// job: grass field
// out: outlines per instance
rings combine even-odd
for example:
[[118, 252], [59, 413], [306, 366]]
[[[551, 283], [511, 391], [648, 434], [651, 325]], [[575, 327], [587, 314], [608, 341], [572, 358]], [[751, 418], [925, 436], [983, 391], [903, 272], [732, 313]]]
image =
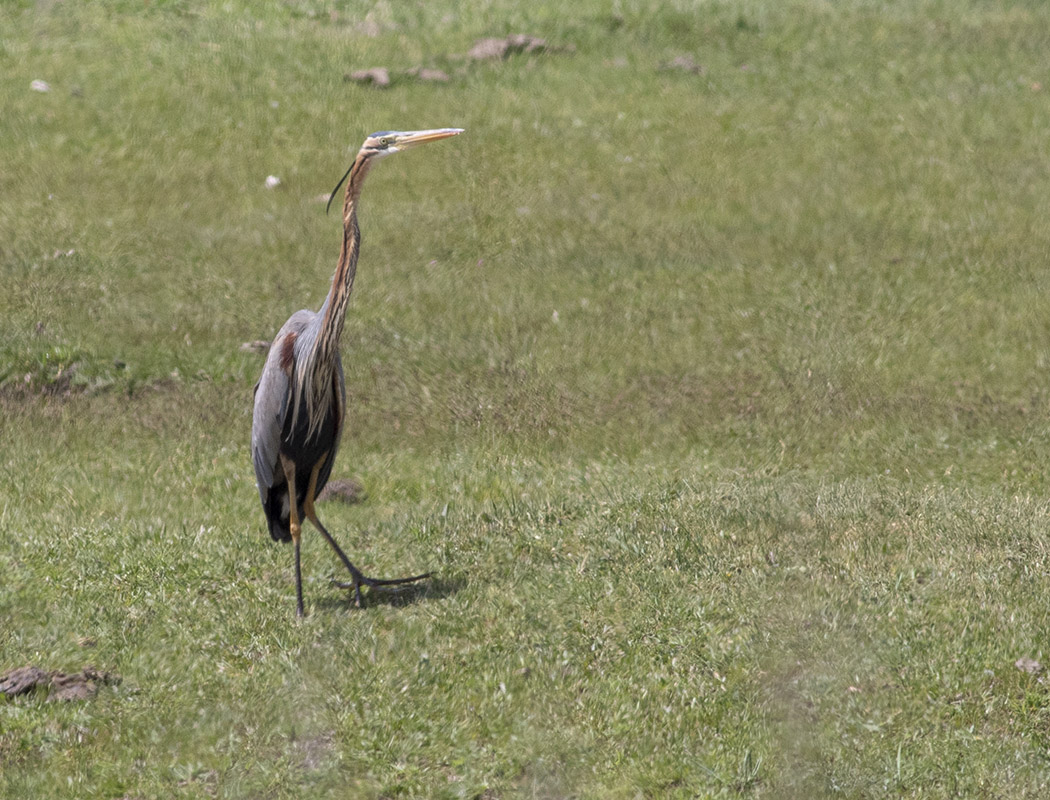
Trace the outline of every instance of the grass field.
[[[437, 3], [289, 0], [274, 4], [117, 0], [96, 3], [4, 2], [0, 12], [0, 654], [0, 672], [27, 664], [70, 672], [91, 664], [123, 678], [87, 702], [51, 703], [40, 693], [0, 701], [0, 797], [824, 798], [1041, 798], [1050, 791], [1050, 677], [1014, 666], [1022, 658], [1050, 664], [1050, 225], [1050, 8], [1043, 3], [850, 1]], [[349, 608], [337, 563], [317, 535], [304, 537], [305, 620], [295, 620], [291, 551], [266, 536], [248, 449], [252, 389], [263, 359], [240, 344], [270, 337], [293, 310], [321, 305], [338, 253], [338, 215], [324, 216], [325, 196], [371, 130], [463, 126], [465, 135], [383, 162], [364, 189], [362, 254], [343, 342], [351, 414], [334, 476], [360, 480], [368, 496], [359, 504], [324, 503], [319, 512], [353, 559], [377, 575], [434, 570], [426, 588]], [[543, 36], [551, 48], [492, 62], [463, 57], [480, 36]], [[346, 81], [347, 73], [381, 65], [395, 76], [387, 90]], [[423, 82], [406, 73], [419, 66], [447, 71], [448, 83]]]

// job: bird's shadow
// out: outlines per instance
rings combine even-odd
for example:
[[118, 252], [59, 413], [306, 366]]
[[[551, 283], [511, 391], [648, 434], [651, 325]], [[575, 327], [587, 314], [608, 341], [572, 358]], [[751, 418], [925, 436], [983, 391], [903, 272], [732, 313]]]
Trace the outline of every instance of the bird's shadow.
[[[465, 583], [462, 579], [446, 579], [439, 577], [432, 577], [415, 583], [389, 587], [362, 588], [362, 610], [378, 606], [403, 607], [431, 600], [441, 600], [457, 593]], [[325, 595], [315, 601], [318, 608], [333, 609], [354, 608], [351, 589], [345, 589], [332, 585]]]

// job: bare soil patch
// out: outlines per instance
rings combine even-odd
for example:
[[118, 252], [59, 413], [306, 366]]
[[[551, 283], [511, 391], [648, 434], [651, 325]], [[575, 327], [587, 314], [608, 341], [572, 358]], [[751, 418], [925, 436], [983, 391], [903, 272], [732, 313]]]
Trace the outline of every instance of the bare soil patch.
[[360, 502], [367, 496], [363, 486], [359, 481], [352, 479], [331, 479], [317, 497], [318, 502], [330, 500], [338, 500], [347, 504], [354, 504]]
[[101, 671], [91, 667], [86, 667], [78, 672], [69, 674], [56, 670], [48, 671], [29, 665], [10, 670], [0, 677], [0, 695], [11, 697], [27, 694], [36, 690], [47, 690], [47, 700], [55, 701], [87, 700], [96, 695], [102, 686], [120, 684], [121, 677], [112, 673]]
[[[545, 39], [531, 35], [518, 33], [502, 37], [489, 37], [478, 39], [467, 53], [449, 54], [446, 58], [451, 62], [503, 61], [517, 54], [573, 52], [574, 47], [570, 45], [556, 46], [549, 44]], [[402, 80], [441, 83], [449, 83], [453, 78], [445, 70], [420, 65], [406, 70], [394, 70], [384, 66], [377, 66], [344, 74], [344, 81], [366, 84], [379, 88], [387, 88]], [[461, 66], [455, 73], [461, 76], [466, 70]]]

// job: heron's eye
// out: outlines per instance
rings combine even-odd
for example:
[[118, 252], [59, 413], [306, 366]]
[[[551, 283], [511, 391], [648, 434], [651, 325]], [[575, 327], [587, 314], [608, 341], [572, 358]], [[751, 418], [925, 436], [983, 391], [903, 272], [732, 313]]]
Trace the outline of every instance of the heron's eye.
[[389, 137], [380, 137], [380, 145], [385, 148], [390, 145], [391, 141]]

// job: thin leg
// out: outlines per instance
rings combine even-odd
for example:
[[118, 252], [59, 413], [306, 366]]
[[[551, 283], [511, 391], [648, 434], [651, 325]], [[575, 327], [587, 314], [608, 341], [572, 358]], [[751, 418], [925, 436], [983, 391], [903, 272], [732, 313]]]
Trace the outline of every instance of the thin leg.
[[360, 588], [362, 584], [371, 587], [402, 585], [429, 578], [432, 573], [427, 573], [405, 578], [393, 579], [376, 579], [365, 575], [351, 562], [335, 540], [329, 533], [317, 517], [314, 505], [316, 483], [319, 472], [327, 457], [327, 453], [313, 469], [304, 504], [304, 514], [319, 531], [338, 556], [351, 575], [351, 583], [335, 582], [341, 588], [352, 588], [354, 592], [354, 600], [357, 607], [361, 607], [362, 601]]
[[304, 610], [302, 588], [300, 551], [301, 529], [296, 498], [295, 469], [294, 462], [281, 456], [281, 461], [287, 483], [289, 498], [289, 511], [290, 515], [289, 526], [294, 548], [294, 569], [295, 573], [297, 606], [296, 615], [301, 619], [304, 615]]
[[294, 555], [294, 566], [296, 586], [296, 603], [297, 601], [296, 616], [300, 618], [304, 617], [304, 609], [302, 589], [301, 566], [300, 543], [300, 537], [296, 535], [293, 539]]

